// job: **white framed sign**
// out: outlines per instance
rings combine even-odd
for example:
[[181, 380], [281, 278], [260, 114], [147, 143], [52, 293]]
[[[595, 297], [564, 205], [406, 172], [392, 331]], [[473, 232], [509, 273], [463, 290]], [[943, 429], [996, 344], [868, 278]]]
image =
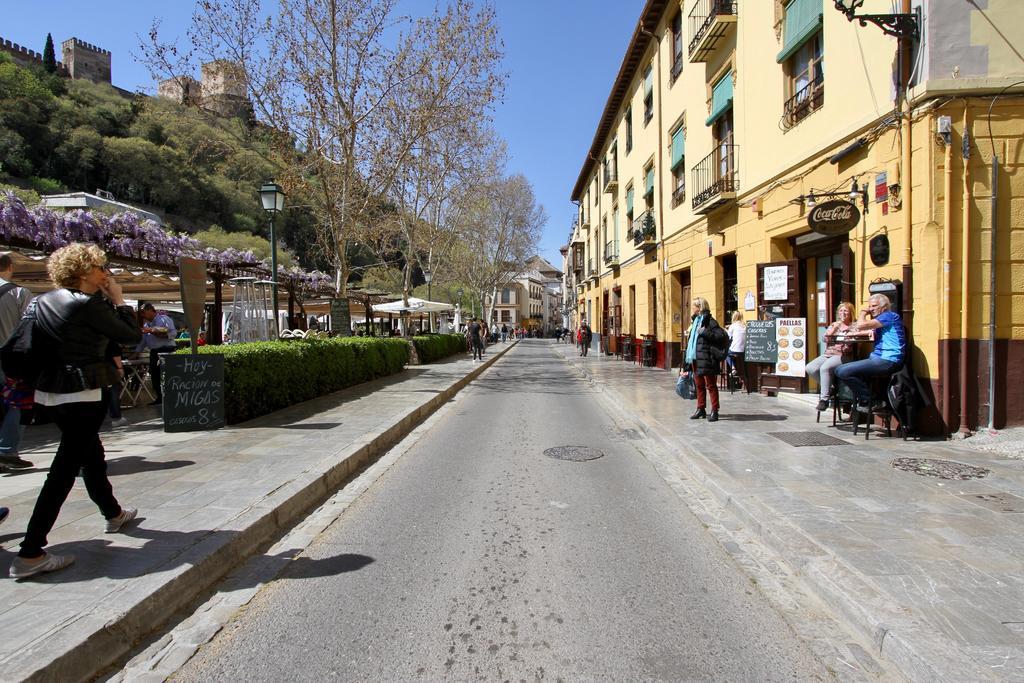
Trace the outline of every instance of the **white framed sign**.
[[764, 299], [768, 301], [788, 300], [788, 265], [764, 267], [763, 271]]
[[776, 340], [777, 348], [776, 375], [794, 377], [804, 377], [808, 346], [806, 318], [778, 318], [775, 320], [776, 326]]

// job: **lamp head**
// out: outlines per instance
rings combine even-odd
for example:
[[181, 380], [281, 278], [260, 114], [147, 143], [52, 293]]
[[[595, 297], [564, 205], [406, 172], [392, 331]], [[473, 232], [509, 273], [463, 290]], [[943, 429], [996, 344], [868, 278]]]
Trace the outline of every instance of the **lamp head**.
[[272, 213], [277, 213], [283, 210], [285, 201], [285, 194], [282, 188], [272, 180], [263, 183], [259, 191], [262, 205], [265, 211]]
[[861, 191], [859, 187], [858, 183], [856, 179], [854, 179], [852, 185], [849, 195], [850, 199], [858, 199], [861, 195]]
[[810, 209], [815, 207], [817, 203], [813, 191], [806, 197], [806, 206]]

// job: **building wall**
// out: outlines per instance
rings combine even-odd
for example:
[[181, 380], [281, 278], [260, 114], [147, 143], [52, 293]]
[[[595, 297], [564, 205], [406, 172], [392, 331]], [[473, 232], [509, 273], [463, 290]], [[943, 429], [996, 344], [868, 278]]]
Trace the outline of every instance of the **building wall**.
[[[924, 8], [925, 29], [910, 124], [892, 115], [895, 105], [896, 41], [872, 25], [860, 27], [823, 1], [824, 104], [786, 131], [782, 123], [786, 93], [784, 71], [775, 58], [781, 49], [780, 2], [739, 2], [739, 21], [707, 63], [690, 60], [686, 17], [695, 2], [683, 1], [684, 61], [682, 72], [673, 83], [670, 24], [677, 2], [651, 22], [649, 2], [640, 21], [657, 28], [632, 73], [624, 72], [627, 96], [606, 111], [601, 123], [613, 119], [606, 136], [600, 127], [591, 154], [603, 161], [614, 145], [618, 151], [618, 182], [606, 191], [601, 163], [585, 160], [573, 198], [581, 203], [579, 221], [569, 242], [581, 241], [597, 272], [577, 287], [578, 316], [592, 311], [591, 326], [600, 333], [606, 302], [622, 304], [622, 336], [656, 334], [663, 368], [677, 361], [681, 333], [688, 323], [683, 280], [688, 278], [691, 297], [707, 297], [717, 318], [726, 320], [725, 267], [734, 257], [739, 307], [748, 319], [762, 315], [768, 302], [758, 300], [758, 264], [800, 258], [803, 313], [813, 327], [820, 306], [816, 283], [819, 261], [843, 259], [843, 288], [857, 305], [866, 301], [868, 284], [877, 279], [901, 280], [908, 296], [902, 312], [912, 335], [912, 363], [934, 404], [925, 417], [936, 431], [954, 431], [962, 419], [972, 428], [989, 421], [987, 340], [992, 146], [988, 139], [988, 112], [994, 90], [1024, 70], [1024, 42], [1019, 31], [999, 29], [1024, 25], [1024, 2], [937, 0]], [[997, 397], [995, 424], [1024, 424], [1024, 380], [1024, 329], [1024, 175], [1020, 173], [1024, 111], [1017, 87], [993, 106], [992, 138], [1001, 162], [997, 216]], [[706, 216], [694, 211], [692, 167], [714, 150], [711, 128], [706, 125], [712, 83], [728, 71], [734, 73], [733, 108], [738, 187], [737, 196]], [[828, 244], [836, 252], [812, 256], [805, 198], [813, 192], [848, 192], [854, 180], [868, 191], [867, 212], [847, 237]], [[607, 266], [602, 255], [616, 208], [623, 215], [627, 188], [635, 187], [635, 214], [642, 212], [643, 169], [654, 163], [657, 243], [645, 251], [625, 238], [625, 220], [620, 226], [618, 267]], [[672, 201], [671, 134], [678, 125], [684, 126], [687, 196], [683, 202]], [[655, 106], [652, 121], [643, 124], [643, 70], [652, 64]], [[871, 239], [885, 235], [890, 245], [889, 262], [874, 266], [867, 249]], [[934, 95], [950, 88], [943, 78], [951, 63], [960, 65], [953, 99]], [[941, 116], [951, 117], [954, 130], [948, 145], [936, 131]], [[868, 0], [861, 13], [892, 11], [888, 0]], [[625, 114], [631, 107], [634, 147], [626, 153]], [[964, 126], [971, 132], [965, 179], [961, 155]], [[860, 139], [860, 147], [831, 163], [832, 156]], [[754, 311], [742, 305], [748, 291], [755, 297]], [[904, 160], [903, 139], [910, 140], [909, 164]], [[630, 50], [646, 39], [638, 31]]]

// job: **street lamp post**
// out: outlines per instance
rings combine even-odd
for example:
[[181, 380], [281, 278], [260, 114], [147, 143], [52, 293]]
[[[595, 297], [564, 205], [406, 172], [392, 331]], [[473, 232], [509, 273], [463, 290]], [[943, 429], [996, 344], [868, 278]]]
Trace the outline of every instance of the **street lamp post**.
[[[422, 272], [426, 283], [428, 287], [428, 295], [427, 300], [431, 302], [431, 290], [432, 272], [428, 269], [423, 269]], [[428, 310], [428, 323], [430, 332], [434, 332], [432, 311]]]
[[278, 316], [279, 318], [279, 305], [277, 279], [278, 275], [277, 266], [277, 245], [275, 227], [275, 216], [284, 209], [285, 194], [282, 188], [271, 180], [264, 183], [259, 191], [262, 205], [269, 216], [270, 225], [271, 259], [272, 302], [274, 314], [274, 327], [275, 335], [280, 335]]

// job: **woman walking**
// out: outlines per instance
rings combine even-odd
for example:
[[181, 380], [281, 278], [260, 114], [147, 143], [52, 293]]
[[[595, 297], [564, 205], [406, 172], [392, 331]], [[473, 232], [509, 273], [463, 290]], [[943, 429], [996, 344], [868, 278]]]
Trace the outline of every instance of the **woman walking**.
[[[707, 418], [709, 422], [718, 421], [720, 404], [716, 377], [719, 373], [721, 361], [725, 356], [728, 336], [711, 315], [708, 300], [698, 297], [693, 300], [691, 325], [686, 332], [688, 338], [684, 363], [679, 374], [693, 373], [697, 396], [697, 409], [689, 418], [694, 419]], [[706, 413], [708, 395], [710, 396], [711, 414]]]
[[42, 335], [52, 338], [55, 347], [36, 383], [35, 402], [46, 407], [61, 432], [61, 441], [36, 503], [18, 554], [10, 568], [10, 577], [19, 579], [64, 568], [73, 563], [74, 556], [45, 553], [47, 538], [72, 487], [76, 476], [81, 471], [88, 494], [106, 519], [106, 533], [117, 532], [138, 514], [135, 508], [122, 508], [114, 496], [106, 472], [105, 453], [98, 433], [108, 409], [102, 394], [102, 389], [117, 384], [119, 380], [113, 365], [105, 356], [108, 343], [137, 344], [141, 336], [132, 308], [125, 305], [121, 288], [105, 269], [107, 258], [98, 246], [75, 243], [59, 249], [50, 256], [47, 266], [49, 277], [57, 288], [38, 297], [33, 304], [35, 319], [33, 342], [39, 342]]

